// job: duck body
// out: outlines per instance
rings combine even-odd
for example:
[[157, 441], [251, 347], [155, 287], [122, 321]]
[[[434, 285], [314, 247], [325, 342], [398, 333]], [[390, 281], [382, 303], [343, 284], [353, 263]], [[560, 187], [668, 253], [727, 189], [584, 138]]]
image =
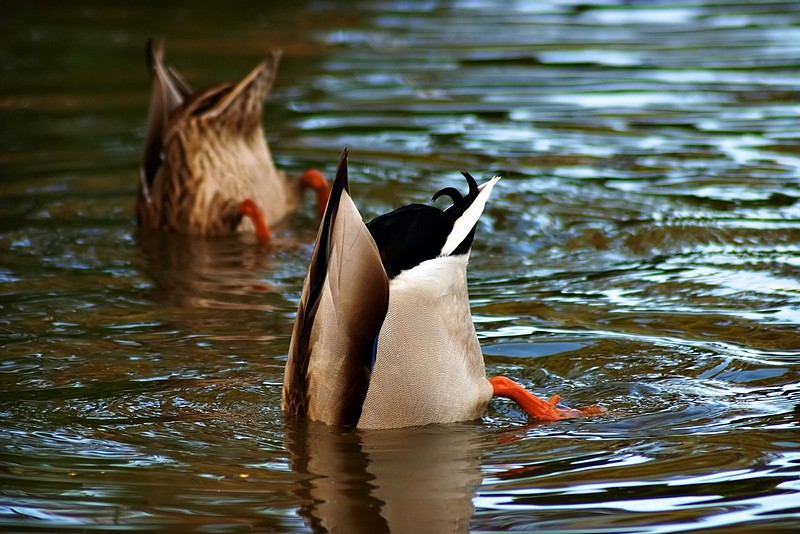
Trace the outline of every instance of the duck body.
[[163, 46], [148, 42], [147, 57], [153, 82], [145, 149], [140, 171], [140, 185], [137, 203], [137, 221], [142, 228], [208, 236], [255, 231], [261, 241], [269, 239], [262, 225], [276, 223], [299, 206], [304, 180], [290, 180], [275, 165], [265, 138], [263, 123], [263, 102], [274, 83], [280, 52], [271, 52], [266, 59], [236, 84], [223, 84], [199, 93], [193, 92], [178, 73], [164, 64]]
[[467, 286], [467, 264], [476, 226], [498, 177], [478, 186], [469, 174], [463, 173], [470, 187], [466, 196], [449, 186], [432, 197], [449, 196], [454, 203], [445, 210], [419, 203], [404, 206], [364, 224], [349, 194], [347, 163], [348, 149], [343, 150], [301, 294], [284, 375], [282, 406], [285, 413], [329, 424], [371, 429], [397, 428], [480, 419], [493, 395], [511, 398], [533, 419], [550, 421], [605, 412], [596, 405], [575, 410], [555, 407], [561, 398], [556, 395], [546, 401], [526, 391], [521, 385], [502, 375], [487, 379], [480, 345], [471, 316]]
[[452, 188], [437, 193], [451, 196], [455, 204], [446, 210], [419, 204], [408, 205], [364, 224], [348, 193], [346, 150], [339, 164], [328, 207], [321, 226], [301, 298], [286, 367], [283, 394], [283, 408], [286, 412], [335, 425], [349, 425], [361, 428], [391, 428], [479, 419], [494, 392], [486, 376], [482, 354], [470, 312], [467, 288], [467, 263], [475, 227], [497, 177], [479, 187], [469, 175], [470, 191], [465, 197]]

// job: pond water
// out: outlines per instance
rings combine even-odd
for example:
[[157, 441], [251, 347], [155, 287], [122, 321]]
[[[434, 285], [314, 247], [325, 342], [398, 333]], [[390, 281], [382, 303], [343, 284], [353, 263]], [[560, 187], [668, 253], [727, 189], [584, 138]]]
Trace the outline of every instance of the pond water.
[[[53, 532], [98, 530], [422, 532], [521, 530], [543, 532], [795, 531], [800, 521], [800, 10], [794, 1], [461, 0], [298, 2], [89, 3], [48, 1], [4, 6], [0, 24], [0, 310], [0, 530]], [[351, 146], [351, 193], [366, 219], [408, 202], [425, 202], [441, 187], [461, 184], [460, 169], [479, 177], [502, 176], [478, 229], [470, 265], [470, 299], [489, 374], [506, 374], [543, 396], [559, 393], [572, 406], [598, 403], [610, 409], [606, 416], [531, 425], [515, 404], [495, 399], [481, 421], [387, 432], [349, 432], [285, 419], [280, 412], [281, 380], [296, 307], [316, 231], [312, 201], [277, 230], [278, 242], [268, 251], [243, 238], [207, 240], [137, 235], [133, 210], [150, 85], [144, 64], [144, 43], [149, 36], [165, 36], [167, 57], [196, 87], [240, 77], [275, 46], [285, 50], [279, 76], [265, 112], [267, 135], [277, 162], [292, 174], [316, 166], [332, 177], [340, 149]]]

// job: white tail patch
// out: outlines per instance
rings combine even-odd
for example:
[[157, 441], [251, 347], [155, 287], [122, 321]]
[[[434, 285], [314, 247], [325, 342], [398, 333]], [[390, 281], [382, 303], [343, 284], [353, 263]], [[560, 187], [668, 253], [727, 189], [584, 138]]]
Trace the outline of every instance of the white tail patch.
[[441, 251], [441, 256], [449, 256], [461, 244], [473, 228], [477, 223], [484, 210], [487, 201], [495, 184], [501, 177], [495, 176], [490, 180], [479, 186], [479, 194], [466, 211], [458, 218]]

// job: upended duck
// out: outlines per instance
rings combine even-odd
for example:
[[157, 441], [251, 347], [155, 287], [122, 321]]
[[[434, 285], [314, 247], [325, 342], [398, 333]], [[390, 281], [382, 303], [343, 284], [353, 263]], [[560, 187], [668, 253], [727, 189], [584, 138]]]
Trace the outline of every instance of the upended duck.
[[271, 52], [266, 59], [236, 84], [226, 83], [201, 92], [194, 92], [177, 71], [165, 65], [163, 45], [149, 40], [146, 49], [147, 62], [153, 82], [144, 153], [140, 169], [140, 185], [137, 203], [137, 222], [142, 228], [208, 236], [232, 234], [236, 232], [255, 232], [260, 242], [267, 242], [273, 237], [268, 224], [275, 224], [298, 207], [304, 188], [316, 190], [318, 212], [322, 215], [327, 202], [330, 186], [318, 170], [310, 169], [295, 180], [290, 180], [274, 166], [263, 128], [263, 103], [274, 81], [281, 52]]
[[301, 295], [284, 375], [282, 408], [285, 412], [328, 424], [373, 428], [391, 428], [480, 419], [493, 395], [512, 398], [534, 419], [551, 421], [602, 411], [597, 406], [575, 410], [556, 407], [558, 395], [547, 401], [534, 396], [514, 381], [502, 376], [487, 379], [479, 341], [472, 321], [467, 290], [467, 262], [477, 223], [498, 177], [479, 185], [465, 172], [470, 191], [464, 196], [455, 188], [444, 188], [432, 197], [449, 196], [454, 203], [445, 210], [422, 204], [409, 204], [364, 224], [348, 192], [348, 149], [343, 150]]

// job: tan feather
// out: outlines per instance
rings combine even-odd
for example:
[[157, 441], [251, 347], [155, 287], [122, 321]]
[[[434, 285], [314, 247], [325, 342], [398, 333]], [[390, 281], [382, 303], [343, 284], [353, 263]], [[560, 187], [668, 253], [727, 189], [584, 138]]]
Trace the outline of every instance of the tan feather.
[[162, 160], [162, 151], [163, 137], [169, 115], [176, 109], [183, 104], [187, 95], [181, 91], [180, 87], [185, 87], [185, 82], [176, 82], [174, 77], [164, 65], [164, 58], [163, 43], [158, 43], [148, 40], [146, 47], [146, 59], [151, 75], [153, 86], [148, 114], [146, 142], [140, 172], [141, 186], [143, 195], [149, 200], [151, 184]]
[[342, 154], [326, 211], [318, 235], [300, 302], [286, 366], [283, 395], [283, 410], [329, 424], [355, 425], [359, 418], [369, 382], [372, 350], [388, 305], [388, 280], [382, 265], [377, 247], [347, 191], [347, 149]]
[[141, 183], [137, 206], [137, 217], [140, 227], [203, 235], [220, 235], [240, 231], [253, 231], [253, 224], [239, 212], [239, 203], [250, 198], [261, 208], [266, 220], [274, 225], [299, 205], [301, 190], [297, 182], [288, 180], [275, 166], [266, 141], [263, 126], [263, 103], [275, 79], [280, 52], [273, 52], [237, 84], [223, 84], [199, 93], [189, 94], [188, 86], [176, 71], [164, 65], [163, 45], [148, 43], [148, 57], [153, 83], [144, 155], [140, 172]]

